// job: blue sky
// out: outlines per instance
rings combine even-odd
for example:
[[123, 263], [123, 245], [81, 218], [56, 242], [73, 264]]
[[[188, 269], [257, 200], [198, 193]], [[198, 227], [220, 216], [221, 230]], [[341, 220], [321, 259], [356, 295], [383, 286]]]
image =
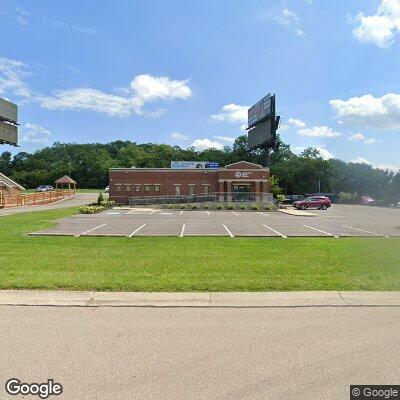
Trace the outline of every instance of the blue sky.
[[399, 168], [400, 128], [400, 0], [274, 0], [150, 1], [34, 1], [4, 1], [0, 5], [0, 95], [19, 104], [20, 122], [20, 149], [2, 145], [1, 150], [30, 151], [49, 145], [55, 141], [82, 143], [120, 140], [166, 143], [199, 148], [228, 146], [241, 134], [246, 123], [247, 108], [269, 92], [276, 93], [278, 110], [282, 118], [281, 137], [297, 152], [310, 145], [319, 148], [323, 156], [365, 162], [389, 168]]

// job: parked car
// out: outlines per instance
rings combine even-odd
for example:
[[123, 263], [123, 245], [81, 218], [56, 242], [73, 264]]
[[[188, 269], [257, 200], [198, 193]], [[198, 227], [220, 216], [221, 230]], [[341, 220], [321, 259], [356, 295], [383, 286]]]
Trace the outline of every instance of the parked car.
[[53, 186], [49, 185], [42, 185], [37, 188], [36, 187], [36, 192], [47, 192], [54, 191], [54, 190]]
[[285, 195], [285, 198], [282, 203], [285, 204], [292, 204], [296, 201], [300, 201], [305, 199], [306, 198], [302, 195]]
[[369, 196], [361, 196], [360, 203], [363, 205], [373, 205], [375, 204], [375, 200]]
[[104, 190], [105, 193], [109, 193], [109, 186], [107, 186]]
[[294, 202], [293, 205], [296, 209], [303, 210], [307, 209], [308, 208], [315, 208], [325, 210], [330, 207], [331, 207], [331, 204], [330, 199], [324, 196], [316, 196], [314, 197], [309, 197], [303, 200]]

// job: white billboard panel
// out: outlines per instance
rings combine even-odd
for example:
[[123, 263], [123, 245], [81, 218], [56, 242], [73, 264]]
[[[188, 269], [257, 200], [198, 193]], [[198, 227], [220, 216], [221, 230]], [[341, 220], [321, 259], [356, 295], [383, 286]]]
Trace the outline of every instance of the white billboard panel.
[[18, 121], [18, 116], [17, 105], [11, 102], [4, 99], [0, 98], [0, 120], [1, 118], [17, 123]]
[[171, 161], [171, 168], [174, 169], [213, 169], [219, 168], [219, 164], [217, 162], [201, 161]]
[[18, 143], [18, 127], [14, 125], [6, 123], [7, 122], [0, 121], [0, 144], [4, 144], [4, 143], [8, 144], [17, 145]]

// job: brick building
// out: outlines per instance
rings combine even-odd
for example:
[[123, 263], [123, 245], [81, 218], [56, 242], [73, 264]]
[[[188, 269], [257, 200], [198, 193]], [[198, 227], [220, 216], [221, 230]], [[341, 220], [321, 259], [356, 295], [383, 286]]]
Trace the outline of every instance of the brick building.
[[252, 193], [252, 201], [260, 201], [264, 194], [269, 194], [269, 180], [270, 176], [268, 168], [264, 168], [257, 164], [241, 161], [222, 168], [212, 169], [182, 169], [160, 168], [110, 168], [109, 173], [109, 191], [110, 199], [120, 204], [127, 204], [130, 198], [139, 198], [151, 196], [201, 196], [216, 195], [219, 201], [234, 201], [243, 194]]
[[12, 197], [17, 196], [22, 190], [26, 190], [23, 187], [6, 176], [4, 174], [0, 173], [0, 198], [7, 197]]

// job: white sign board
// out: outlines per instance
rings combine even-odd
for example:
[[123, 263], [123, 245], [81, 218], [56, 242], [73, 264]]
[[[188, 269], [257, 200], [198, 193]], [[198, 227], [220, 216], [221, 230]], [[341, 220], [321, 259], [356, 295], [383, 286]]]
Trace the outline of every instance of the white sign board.
[[6, 123], [2, 121], [0, 121], [0, 144], [4, 144], [4, 143], [8, 144], [17, 145], [18, 143], [18, 127], [11, 124]]
[[6, 100], [0, 98], [0, 118], [1, 118], [17, 123], [18, 121], [18, 114], [17, 107], [18, 106], [13, 103]]

